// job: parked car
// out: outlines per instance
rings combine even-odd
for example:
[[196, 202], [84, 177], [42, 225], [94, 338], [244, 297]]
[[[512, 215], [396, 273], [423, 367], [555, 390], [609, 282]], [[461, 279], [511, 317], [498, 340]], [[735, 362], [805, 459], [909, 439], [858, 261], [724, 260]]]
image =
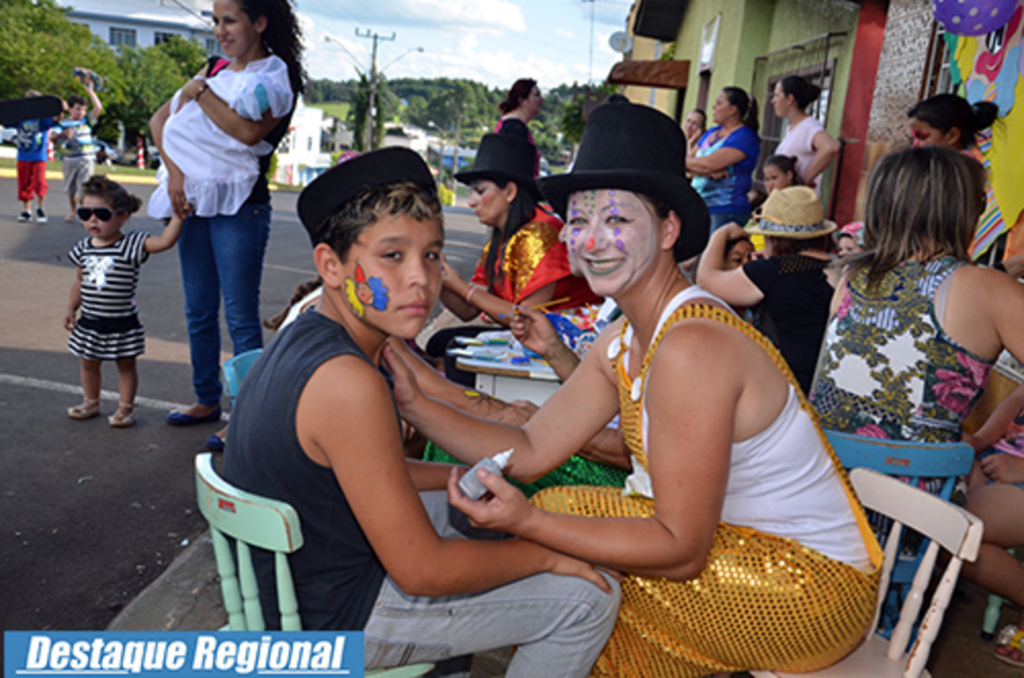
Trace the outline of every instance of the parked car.
[[120, 151], [114, 146], [108, 142], [101, 140], [95, 140], [96, 150], [96, 162], [99, 164], [109, 165], [113, 163], [118, 163], [122, 155]]

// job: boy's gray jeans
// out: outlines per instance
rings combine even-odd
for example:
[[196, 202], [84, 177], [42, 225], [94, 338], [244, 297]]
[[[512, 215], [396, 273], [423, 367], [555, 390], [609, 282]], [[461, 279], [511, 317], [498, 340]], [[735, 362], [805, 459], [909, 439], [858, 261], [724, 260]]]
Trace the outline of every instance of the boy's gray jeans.
[[[434, 662], [452, 657], [513, 645], [519, 646], [506, 673], [509, 678], [545, 676], [587, 676], [614, 628], [621, 595], [619, 584], [605, 574], [614, 591], [609, 595], [582, 578], [547, 574], [538, 574], [481, 593], [432, 598], [409, 596], [402, 592], [390, 577], [386, 577], [372, 613], [365, 628], [365, 660], [367, 668], [388, 667], [420, 662]], [[420, 492], [429, 516], [440, 536], [447, 538], [500, 538], [504, 536], [470, 527], [465, 516], [449, 507], [445, 491]]]

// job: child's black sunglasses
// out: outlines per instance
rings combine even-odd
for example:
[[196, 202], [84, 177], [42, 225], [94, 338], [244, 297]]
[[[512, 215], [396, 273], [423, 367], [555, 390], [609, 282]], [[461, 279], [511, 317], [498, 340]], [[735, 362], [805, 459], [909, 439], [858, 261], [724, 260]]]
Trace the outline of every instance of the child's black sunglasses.
[[77, 215], [80, 220], [84, 222], [90, 220], [94, 213], [98, 220], [104, 222], [109, 221], [115, 212], [106, 207], [97, 207], [93, 208], [87, 207], [77, 207]]

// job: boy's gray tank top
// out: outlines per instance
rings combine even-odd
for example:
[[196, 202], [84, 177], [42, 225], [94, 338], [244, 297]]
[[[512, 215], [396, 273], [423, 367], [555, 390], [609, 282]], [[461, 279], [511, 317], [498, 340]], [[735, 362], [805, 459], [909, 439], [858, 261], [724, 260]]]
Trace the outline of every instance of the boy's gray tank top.
[[[342, 325], [314, 311], [308, 311], [279, 333], [245, 376], [233, 409], [225, 449], [223, 474], [226, 480], [243, 489], [291, 504], [298, 512], [305, 545], [289, 557], [303, 629], [362, 630], [368, 619], [386, 573], [351, 510], [333, 471], [314, 463], [301, 448], [295, 428], [297, 403], [310, 377], [324, 362], [341, 355], [353, 355], [370, 362]], [[257, 550], [254, 555], [264, 615], [268, 630], [280, 627], [271, 553]]]

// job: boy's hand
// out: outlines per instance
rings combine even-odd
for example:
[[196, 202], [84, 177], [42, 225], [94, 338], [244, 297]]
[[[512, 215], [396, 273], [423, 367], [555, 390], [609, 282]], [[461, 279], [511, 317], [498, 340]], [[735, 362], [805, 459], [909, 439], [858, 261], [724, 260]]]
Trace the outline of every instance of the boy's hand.
[[[552, 552], [553, 563], [549, 571], [553, 574], [568, 576], [575, 576], [589, 581], [606, 593], [611, 594], [613, 590], [610, 584], [592, 564], [558, 552]], [[623, 577], [619, 572], [607, 571], [610, 576], [617, 581], [621, 582]]]
[[490, 490], [490, 498], [474, 501], [464, 496], [458, 486], [458, 477], [454, 472], [450, 475], [448, 483], [448, 493], [449, 503], [469, 517], [471, 525], [518, 535], [537, 509], [530, 505], [523, 493], [500, 476], [481, 469], [477, 471], [478, 479]]
[[76, 320], [76, 311], [68, 311], [63, 319], [63, 324], [64, 328], [68, 331], [72, 331], [74, 329]]
[[460, 275], [455, 268], [448, 263], [443, 254], [441, 259], [442, 265], [442, 283], [444, 287], [464, 297], [469, 286]]

